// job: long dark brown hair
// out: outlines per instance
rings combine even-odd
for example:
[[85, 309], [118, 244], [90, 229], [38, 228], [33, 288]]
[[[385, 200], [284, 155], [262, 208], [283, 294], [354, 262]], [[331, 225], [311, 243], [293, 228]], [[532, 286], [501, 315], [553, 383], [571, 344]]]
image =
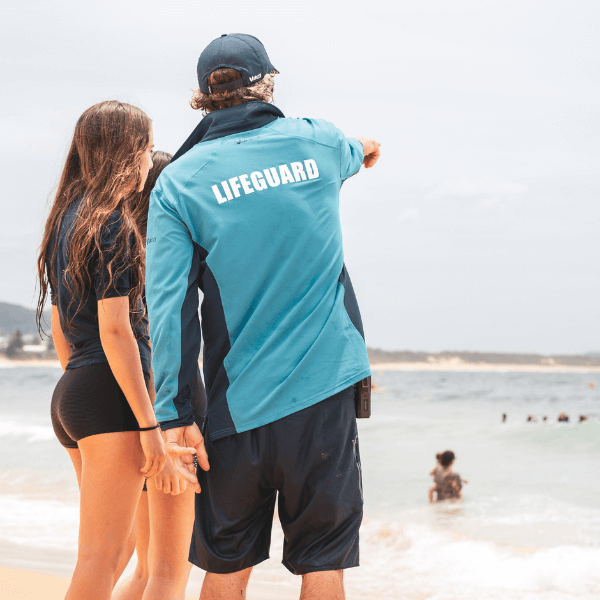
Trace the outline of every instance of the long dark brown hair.
[[133, 215], [143, 240], [146, 238], [149, 203], [151, 193], [161, 172], [170, 162], [172, 155], [162, 151], [155, 151], [151, 153], [153, 166], [149, 172], [142, 192], [134, 211]]
[[[36, 313], [38, 329], [42, 334], [42, 313], [47, 299], [49, 285], [57, 289], [57, 274], [53, 268], [59, 232], [65, 212], [73, 203], [81, 200], [77, 218], [71, 231], [69, 247], [68, 265], [63, 278], [71, 296], [66, 326], [70, 327], [73, 317], [83, 306], [85, 288], [91, 284], [90, 264], [97, 257], [98, 270], [106, 269], [109, 275], [108, 287], [112, 286], [125, 269], [130, 269], [130, 291], [129, 295], [130, 317], [132, 325], [141, 318], [138, 308], [143, 291], [145, 264], [144, 242], [133, 214], [140, 198], [141, 176], [141, 159], [150, 141], [151, 120], [141, 109], [116, 101], [107, 101], [92, 106], [78, 119], [52, 207], [46, 223], [38, 261], [39, 294]], [[119, 229], [114, 246], [105, 254], [101, 248], [102, 237], [115, 210], [120, 212]], [[77, 302], [74, 312], [70, 308]]]

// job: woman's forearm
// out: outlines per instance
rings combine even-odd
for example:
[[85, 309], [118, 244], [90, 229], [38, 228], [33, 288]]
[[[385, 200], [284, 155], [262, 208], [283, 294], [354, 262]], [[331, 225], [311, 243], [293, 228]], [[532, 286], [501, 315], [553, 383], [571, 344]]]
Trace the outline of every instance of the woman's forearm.
[[115, 330], [101, 333], [101, 339], [102, 345], [112, 371], [128, 402], [137, 420], [140, 427], [149, 427], [156, 424], [156, 419], [143, 375], [138, 346], [131, 329], [123, 331]]

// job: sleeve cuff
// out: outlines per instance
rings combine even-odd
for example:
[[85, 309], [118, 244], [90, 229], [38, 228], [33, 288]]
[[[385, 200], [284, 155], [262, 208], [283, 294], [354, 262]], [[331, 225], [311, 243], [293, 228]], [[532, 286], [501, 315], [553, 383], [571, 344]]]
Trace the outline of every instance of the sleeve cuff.
[[188, 417], [183, 418], [179, 418], [174, 420], [159, 422], [161, 430], [164, 431], [175, 428], [190, 426], [195, 423], [193, 414]]
[[104, 290], [96, 290], [96, 296], [98, 301], [105, 299], [111, 298], [128, 296], [130, 291], [130, 287], [126, 286], [114, 288], [112, 287], [108, 289]]
[[[362, 143], [363, 142], [361, 142], [355, 138], [347, 138], [350, 144], [354, 146], [361, 154], [362, 155], [362, 159], [364, 159], [364, 147]], [[361, 159], [361, 163], [362, 165], [362, 161]]]

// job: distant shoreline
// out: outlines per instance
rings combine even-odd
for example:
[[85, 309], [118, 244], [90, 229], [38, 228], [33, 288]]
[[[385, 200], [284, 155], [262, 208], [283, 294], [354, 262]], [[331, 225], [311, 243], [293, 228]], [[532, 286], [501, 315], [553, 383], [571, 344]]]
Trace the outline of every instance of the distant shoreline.
[[[466, 362], [456, 358], [422, 362], [371, 362], [371, 369], [373, 373], [384, 371], [418, 371], [473, 372], [526, 372], [549, 373], [593, 373], [600, 372], [600, 366], [565, 365], [559, 364], [521, 364], [499, 363], [474, 363]], [[0, 356], [0, 368], [38, 367], [61, 368], [60, 361], [53, 359], [9, 359]]]
[[575, 355], [557, 355], [549, 356], [534, 354], [500, 353], [460, 351], [448, 351], [437, 353], [406, 351], [389, 351], [373, 348], [368, 348], [369, 360], [372, 366], [380, 370], [432, 370], [455, 371], [506, 371], [529, 372], [593, 372], [600, 371], [600, 356], [596, 355], [579, 356]]
[[30, 358], [18, 359], [9, 359], [4, 356], [0, 356], [0, 368], [27, 367], [53, 367], [60, 368], [61, 366], [59, 360], [53, 358], [45, 359], [36, 358], [28, 359]]
[[371, 369], [374, 373], [380, 371], [431, 371], [474, 372], [520, 372], [553, 373], [593, 373], [600, 372], [600, 366], [553, 365], [520, 364], [498, 363], [474, 363], [460, 362], [450, 359], [446, 361], [441, 360], [437, 362], [397, 362], [371, 363]]

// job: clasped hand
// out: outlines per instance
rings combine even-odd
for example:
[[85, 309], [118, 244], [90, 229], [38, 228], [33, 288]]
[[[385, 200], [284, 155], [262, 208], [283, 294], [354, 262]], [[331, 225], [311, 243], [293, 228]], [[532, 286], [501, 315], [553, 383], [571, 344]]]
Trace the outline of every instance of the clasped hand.
[[207, 454], [204, 443], [204, 439], [197, 425], [194, 424], [190, 426], [175, 428], [166, 430], [163, 434], [166, 444], [166, 450], [179, 474], [183, 477], [196, 492], [200, 493], [201, 489], [196, 474], [196, 470], [193, 463], [193, 455], [195, 454], [199, 465], [203, 470], [208, 471], [210, 467]]

